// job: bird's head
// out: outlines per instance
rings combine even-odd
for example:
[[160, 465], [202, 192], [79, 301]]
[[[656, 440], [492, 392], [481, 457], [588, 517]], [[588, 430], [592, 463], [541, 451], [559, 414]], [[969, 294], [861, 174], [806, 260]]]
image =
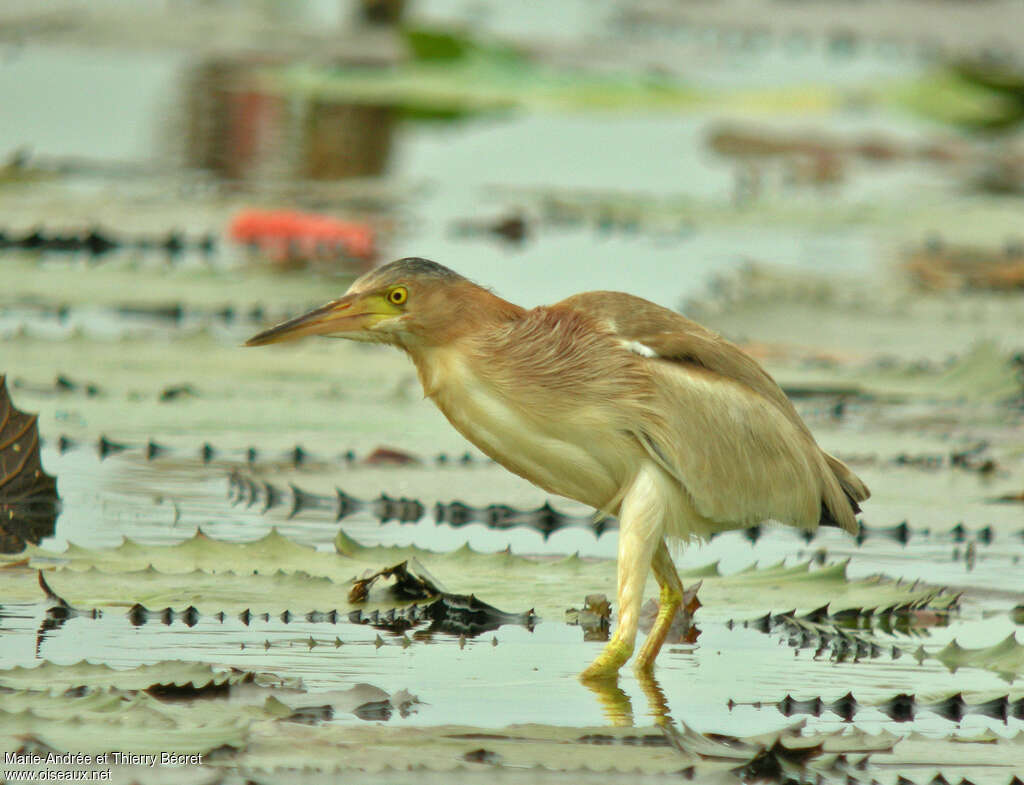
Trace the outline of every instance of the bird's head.
[[245, 346], [256, 346], [292, 340], [309, 335], [324, 335], [357, 340], [392, 344], [407, 349], [414, 349], [419, 346], [445, 343], [473, 324], [474, 314], [493, 312], [492, 301], [504, 302], [486, 290], [440, 264], [420, 258], [405, 258], [382, 266], [363, 275], [354, 282], [345, 295], [313, 310], [263, 331], [248, 340]]

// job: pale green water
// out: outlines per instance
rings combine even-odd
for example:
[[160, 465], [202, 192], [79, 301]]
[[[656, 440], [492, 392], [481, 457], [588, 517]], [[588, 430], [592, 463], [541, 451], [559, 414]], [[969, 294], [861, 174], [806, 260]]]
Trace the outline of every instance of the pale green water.
[[[583, 289], [623, 289], [674, 307], [689, 299], [703, 306], [700, 318], [728, 335], [749, 343], [783, 385], [859, 388], [865, 394], [847, 402], [845, 415], [834, 417], [835, 395], [818, 395], [797, 402], [822, 445], [852, 462], [874, 497], [863, 513], [872, 530], [907, 521], [913, 534], [905, 546], [882, 535], [861, 543], [832, 530], [807, 543], [788, 530], [767, 527], [757, 542], [730, 533], [679, 557], [681, 570], [718, 562], [726, 577], [757, 563], [849, 560], [846, 577], [836, 583], [799, 582], [791, 574], [777, 591], [708, 579], [696, 643], [667, 645], [653, 686], [625, 670], [615, 690], [590, 691], [574, 678], [600, 648], [561, 614], [592, 590], [614, 596], [614, 531], [599, 538], [580, 527], [557, 530], [548, 540], [531, 528], [458, 527], [436, 522], [434, 504], [460, 502], [535, 510], [547, 495], [477, 456], [472, 466], [434, 466], [435, 455], [457, 458], [469, 448], [421, 395], [408, 361], [396, 353], [325, 340], [278, 349], [241, 350], [240, 342], [264, 325], [244, 314], [261, 304], [268, 322], [337, 295], [347, 279], [252, 269], [235, 249], [216, 256], [212, 270], [192, 255], [172, 270], [156, 254], [120, 256], [89, 267], [84, 260], [0, 253], [0, 373], [6, 372], [16, 405], [39, 414], [45, 469], [56, 476], [64, 505], [54, 533], [41, 544], [60, 553], [70, 544], [97, 549], [99, 564], [125, 537], [156, 561], [199, 529], [217, 541], [239, 544], [260, 539], [273, 530], [329, 559], [339, 528], [363, 545], [411, 546], [439, 552], [432, 569], [453, 591], [471, 593], [507, 612], [546, 608], [533, 631], [511, 624], [461, 642], [442, 632], [403, 646], [403, 637], [349, 622], [307, 622], [311, 595], [346, 608], [347, 573], [333, 587], [308, 576], [288, 579], [288, 593], [246, 575], [251, 594], [231, 598], [232, 578], [180, 574], [180, 585], [158, 587], [128, 570], [88, 573], [90, 559], [49, 575], [57, 586], [63, 574], [72, 606], [103, 613], [49, 626], [34, 571], [16, 566], [1, 571], [0, 673], [48, 660], [66, 666], [83, 658], [122, 669], [174, 659], [301, 678], [305, 706], [364, 682], [393, 694], [406, 688], [422, 702], [381, 722], [403, 746], [416, 730], [448, 724], [496, 730], [520, 722], [579, 728], [629, 722], [645, 727], [667, 716], [700, 731], [746, 736], [781, 729], [803, 716], [786, 717], [773, 704], [788, 694], [832, 702], [851, 691], [861, 705], [852, 723], [828, 711], [807, 718], [809, 732], [915, 732], [945, 741], [953, 736], [1016, 736], [1021, 716], [1006, 721], [971, 711], [957, 723], [923, 707], [912, 722], [898, 722], [884, 713], [887, 701], [911, 693], [922, 707], [961, 691], [969, 705], [995, 696], [1020, 701], [1019, 643], [953, 671], [938, 656], [954, 640], [967, 649], [989, 649], [1018, 628], [1010, 613], [1024, 595], [1020, 504], [993, 504], [995, 497], [1021, 492], [1020, 405], [1007, 402], [1014, 390], [1010, 354], [1024, 346], [1016, 298], [921, 294], [897, 274], [900, 249], [939, 229], [999, 246], [1018, 227], [1015, 200], [964, 198], [958, 171], [898, 162], [854, 165], [836, 188], [783, 187], [782, 174], [768, 172], [763, 197], [736, 206], [736, 171], [703, 145], [709, 129], [724, 117], [781, 127], [823, 128], [839, 136], [881, 131], [905, 139], [928, 138], [930, 126], [878, 104], [865, 109], [839, 102], [763, 110], [739, 101], [669, 112], [585, 113], [547, 108], [441, 124], [398, 127], [385, 174], [370, 184], [288, 185], [272, 176], [224, 189], [214, 176], [182, 171], [176, 108], [182, 81], [198, 62], [182, 53], [140, 54], [40, 46], [14, 52], [0, 70], [9, 122], [0, 123], [0, 151], [28, 144], [41, 156], [81, 156], [141, 166], [122, 180], [95, 171], [0, 189], [7, 228], [89, 226], [94, 221], [126, 233], [222, 231], [236, 209], [254, 202], [290, 205], [314, 203], [341, 212], [362, 198], [387, 227], [383, 256], [425, 255], [443, 262], [525, 305], [551, 302]], [[742, 626], [757, 616], [834, 602], [875, 573], [964, 592], [960, 610], [949, 617], [918, 614], [910, 628], [859, 630], [877, 655], [843, 660], [786, 645], [789, 635]], [[701, 84], [749, 88], [790, 85], [809, 70], [817, 84], [846, 86], [919, 74], [922, 64], [878, 51], [843, 62], [818, 51], [797, 56], [774, 50], [704, 62], [693, 78]], [[290, 485], [326, 498], [336, 489], [368, 502], [383, 495], [420, 500], [426, 511], [418, 521], [381, 523], [369, 509], [337, 521], [331, 508], [289, 514]], [[464, 544], [486, 555], [505, 549], [550, 559], [579, 553], [586, 566], [549, 565], [517, 581], [492, 565], [445, 563]], [[534, 233], [521, 249], [454, 231], [459, 219], [482, 219], [521, 209]], [[205, 606], [195, 626], [153, 620], [133, 627], [126, 610], [133, 604], [180, 610], [204, 605], [192, 585], [208, 585], [225, 607], [221, 622]], [[708, 293], [711, 277], [762, 262], [784, 271], [734, 299]], [[341, 455], [351, 449], [359, 459], [382, 444], [413, 452], [427, 462], [418, 468], [351, 465]], [[280, 504], [232, 504], [232, 472], [282, 491]], [[997, 469], [988, 476], [949, 467], [949, 454], [985, 440]], [[177, 323], [123, 316], [118, 304], [181, 304], [189, 315]], [[237, 619], [245, 603], [284, 603], [299, 617], [248, 624]], [[326, 724], [346, 745], [371, 724], [347, 708]], [[57, 374], [99, 386], [100, 394], [54, 393]], [[535, 30], [536, 19], [504, 19], [497, 9], [481, 28]], [[563, 199], [578, 212], [571, 226], [550, 219], [551, 200]], [[940, 367], [949, 354], [965, 357], [980, 339], [991, 347], [964, 360], [959, 376]], [[942, 460], [933, 470], [898, 465], [900, 455], [932, 455]], [[102, 435], [131, 448], [100, 461], [94, 445]], [[261, 741], [288, 737], [285, 727], [260, 714]], [[160, 403], [160, 391], [187, 383], [196, 394]], [[624, 749], [623, 766], [651, 762], [643, 748]], [[149, 439], [170, 450], [148, 462], [143, 453]], [[250, 565], [241, 556], [220, 566], [242, 576]], [[197, 458], [203, 443], [214, 445], [218, 457], [206, 465]], [[298, 444], [312, 457], [294, 468], [288, 454]], [[310, 567], [299, 558], [276, 565], [290, 574]], [[68, 556], [42, 555], [32, 566], [51, 568]], [[603, 10], [585, 29], [615, 27]], [[554, 508], [570, 514], [587, 512], [563, 499]], [[62, 454], [55, 444], [62, 434], [78, 444]], [[232, 306], [238, 319], [218, 319], [216, 309]], [[950, 531], [961, 522], [969, 535], [956, 542]], [[895, 369], [879, 368], [878, 356], [895, 357]], [[913, 371], [913, 362], [928, 359], [932, 370]], [[68, 316], [40, 315], [66, 305]]]

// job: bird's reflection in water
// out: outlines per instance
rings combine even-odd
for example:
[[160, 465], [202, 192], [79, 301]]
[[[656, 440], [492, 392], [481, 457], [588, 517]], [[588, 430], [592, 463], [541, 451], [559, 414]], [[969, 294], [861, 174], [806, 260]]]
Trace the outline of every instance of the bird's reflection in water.
[[[618, 675], [608, 679], [581, 679], [581, 683], [595, 694], [609, 723], [618, 727], [630, 727], [635, 724], [633, 705], [630, 697], [619, 685]], [[647, 699], [649, 712], [655, 724], [660, 726], [674, 725], [675, 721], [670, 715], [667, 698], [659, 682], [651, 673], [637, 672], [636, 678]]]

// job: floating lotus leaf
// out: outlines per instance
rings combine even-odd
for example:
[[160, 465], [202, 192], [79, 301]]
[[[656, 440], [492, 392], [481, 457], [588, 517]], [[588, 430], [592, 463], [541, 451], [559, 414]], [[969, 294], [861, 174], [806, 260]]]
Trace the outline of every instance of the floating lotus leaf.
[[518, 57], [511, 61], [505, 53], [476, 49], [472, 56], [453, 62], [416, 62], [391, 68], [357, 67], [323, 69], [299, 65], [264, 71], [261, 82], [274, 91], [290, 95], [305, 95], [323, 99], [363, 102], [400, 107], [410, 111], [457, 113], [502, 110], [520, 106], [606, 110], [624, 106], [668, 109], [691, 105], [700, 97], [695, 90], [668, 76], [619, 74], [588, 74], [577, 69], [562, 69], [536, 64]]
[[[853, 721], [861, 710], [877, 710], [898, 722], [909, 722], [922, 712], [933, 714], [955, 723], [970, 715], [992, 718], [1004, 722], [1024, 720], [1024, 697], [1017, 693], [992, 694], [960, 692], [942, 697], [934, 697], [901, 693], [884, 699], [858, 700], [851, 692], [835, 700], [818, 696], [801, 699], [788, 695], [775, 703], [763, 701], [755, 703], [758, 708], [774, 708], [787, 717], [804, 715], [817, 717], [830, 712], [848, 722]], [[734, 702], [733, 706], [742, 705]]]
[[31, 690], [55, 693], [82, 688], [97, 690], [142, 691], [157, 685], [197, 686], [235, 684], [254, 676], [245, 672], [216, 671], [210, 666], [202, 663], [178, 661], [166, 661], [125, 670], [83, 661], [69, 665], [62, 665], [45, 661], [34, 667], [17, 667], [0, 670], [0, 687], [13, 690]]
[[944, 738], [936, 738], [915, 732], [903, 737], [894, 749], [893, 759], [907, 770], [923, 770], [929, 772], [928, 781], [935, 782], [931, 778], [935, 772], [943, 773], [947, 782], [961, 782], [961, 776], [971, 783], [1017, 783], [1024, 768], [1024, 732], [1018, 732], [1008, 737], [990, 730]]
[[186, 726], [178, 726], [175, 721], [149, 709], [134, 707], [105, 716], [101, 713], [59, 718], [40, 717], [31, 710], [12, 713], [0, 709], [0, 746], [8, 752], [18, 748], [18, 741], [28, 734], [55, 750], [96, 754], [111, 751], [129, 751], [134, 753], [159, 754], [166, 751], [181, 753], [203, 753], [223, 747], [242, 747], [252, 720], [245, 716], [235, 716], [220, 720], [200, 721], [198, 717]]
[[989, 647], [975, 648], [963, 648], [955, 639], [933, 656], [953, 671], [965, 667], [983, 668], [995, 672], [1008, 681], [1012, 681], [1024, 672], [1024, 645], [1018, 642], [1016, 633], [1012, 633], [1000, 642]]
[[994, 130], [1019, 124], [1021, 117], [1020, 100], [1008, 91], [994, 89], [977, 77], [982, 69], [961, 65], [936, 70], [911, 82], [890, 87], [883, 91], [890, 100], [930, 119], [969, 130]]
[[[685, 773], [685, 779], [703, 782], [738, 782], [730, 772], [746, 765], [778, 744], [778, 750], [818, 750], [823, 769], [833, 762], [835, 754], [851, 751], [884, 753], [891, 749], [895, 738], [888, 734], [873, 736], [858, 732], [847, 734], [801, 735], [799, 725], [781, 732], [741, 738], [731, 736], [709, 737], [684, 726], [680, 729], [651, 726], [633, 728], [575, 727], [532, 724], [485, 730], [469, 726], [442, 726], [430, 728], [394, 728], [377, 725], [311, 728], [303, 737], [298, 729], [282, 728], [271, 737], [257, 729], [245, 756], [251, 767], [261, 770], [298, 767], [301, 754], [327, 771], [359, 771], [382, 773], [416, 767], [431, 772], [473, 770], [477, 760], [500, 762], [505, 767], [591, 774], [597, 772], [642, 775]], [[807, 764], [814, 766], [813, 751]]]
[[[413, 547], [365, 547], [339, 533], [336, 555], [297, 545], [275, 531], [258, 540], [250, 543], [217, 541], [199, 533], [177, 545], [142, 545], [128, 540], [112, 549], [92, 549], [70, 546], [64, 554], [31, 549], [30, 566], [51, 567], [56, 560], [63, 567], [46, 572], [48, 584], [74, 607], [143, 605], [152, 610], [168, 606], [180, 611], [191, 605], [208, 612], [244, 610], [303, 613], [316, 609], [354, 610], [346, 595], [357, 576], [411, 559], [422, 564], [442, 584], [458, 594], [474, 594], [499, 607], [521, 610], [532, 606], [542, 618], [557, 619], [581, 596], [615, 589], [615, 563], [607, 559], [586, 560], [573, 556], [557, 560], [530, 559], [507, 552], [479, 553], [467, 547], [441, 554]], [[849, 579], [846, 562], [814, 569], [809, 561], [792, 565], [752, 566], [738, 573], [724, 576], [711, 566], [681, 573], [684, 583], [702, 579], [701, 610], [697, 618], [730, 618], [742, 609], [765, 611], [788, 607], [808, 612], [827, 600], [834, 611], [926, 603], [940, 609], [951, 607], [957, 595], [877, 578]], [[13, 572], [7, 598], [25, 600], [38, 599], [38, 589], [29, 589], [28, 574]], [[648, 593], [655, 594], [653, 580]]]

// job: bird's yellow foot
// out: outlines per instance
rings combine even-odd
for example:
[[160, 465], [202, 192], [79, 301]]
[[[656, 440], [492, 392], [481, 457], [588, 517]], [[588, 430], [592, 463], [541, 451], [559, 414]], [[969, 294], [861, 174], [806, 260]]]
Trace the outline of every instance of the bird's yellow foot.
[[620, 668], [631, 656], [634, 648], [632, 643], [613, 638], [598, 657], [579, 675], [582, 680], [607, 679], [616, 677]]
[[634, 672], [639, 676], [644, 676], [649, 677], [653, 674], [655, 661], [658, 651], [656, 650], [650, 650], [646, 647], [639, 653], [633, 665]]

